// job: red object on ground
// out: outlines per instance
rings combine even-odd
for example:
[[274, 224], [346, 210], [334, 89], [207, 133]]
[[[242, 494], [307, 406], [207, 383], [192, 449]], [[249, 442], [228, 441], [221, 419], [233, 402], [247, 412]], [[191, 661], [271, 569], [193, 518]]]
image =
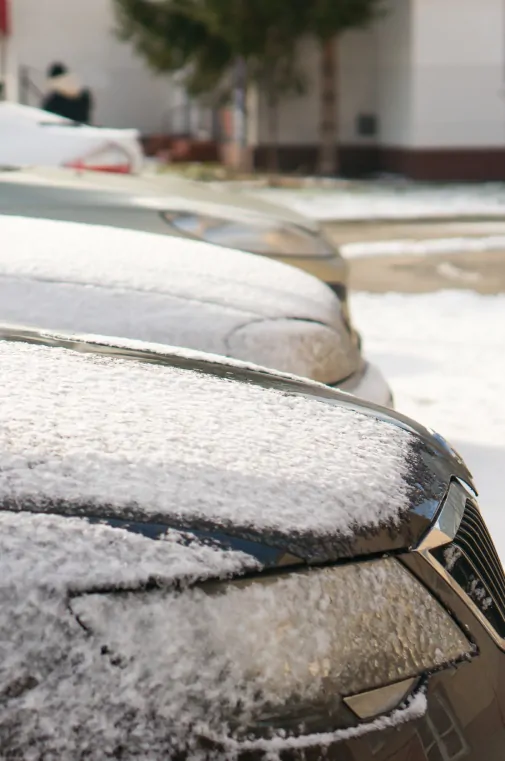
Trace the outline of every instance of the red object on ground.
[[10, 15], [9, 0], [0, 0], [0, 36], [8, 36], [10, 32]]
[[64, 167], [85, 171], [92, 171], [122, 174], [132, 174], [132, 169], [130, 164], [118, 165], [120, 164], [108, 165], [96, 165], [90, 164], [80, 161], [75, 161], [77, 162], [66, 163]]
[[129, 174], [133, 172], [133, 166], [128, 154], [122, 146], [111, 143], [80, 157], [64, 164], [65, 166], [72, 169], [103, 172], [122, 174]]
[[145, 154], [148, 156], [155, 156], [159, 158], [165, 158], [172, 162], [218, 162], [220, 159], [219, 146], [216, 140], [211, 140], [198, 139], [183, 135], [157, 134], [143, 136], [142, 140]]

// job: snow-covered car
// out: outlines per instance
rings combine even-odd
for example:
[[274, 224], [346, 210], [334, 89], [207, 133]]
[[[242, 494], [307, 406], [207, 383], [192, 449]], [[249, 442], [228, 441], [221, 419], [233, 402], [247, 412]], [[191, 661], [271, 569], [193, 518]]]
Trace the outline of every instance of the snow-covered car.
[[337, 294], [346, 309], [348, 269], [346, 261], [326, 238], [318, 223], [286, 208], [243, 193], [226, 190], [218, 184], [212, 186], [167, 174], [144, 174], [140, 176], [123, 176], [48, 167], [31, 167], [0, 172], [0, 213], [106, 225], [196, 239], [277, 259], [302, 269], [326, 282]]
[[103, 172], [126, 173], [138, 172], [142, 168], [144, 161], [138, 130], [104, 128], [82, 124], [39, 109], [10, 102], [0, 102], [0, 166], [6, 167], [35, 165], [64, 166]]
[[0, 320], [46, 328], [105, 334], [182, 346], [232, 357], [323, 382], [383, 405], [391, 404], [391, 391], [378, 369], [363, 359], [358, 341], [335, 294], [320, 281], [299, 270], [268, 259], [195, 241], [129, 230], [41, 219], [0, 216]]
[[450, 759], [502, 761], [505, 744], [505, 578], [476, 502], [471, 476], [461, 459], [444, 440], [406, 418], [315, 383], [271, 373], [215, 357], [124, 341], [13, 330], [1, 325], [0, 336], [0, 742], [4, 759], [154, 759], [313, 759], [399, 761]]

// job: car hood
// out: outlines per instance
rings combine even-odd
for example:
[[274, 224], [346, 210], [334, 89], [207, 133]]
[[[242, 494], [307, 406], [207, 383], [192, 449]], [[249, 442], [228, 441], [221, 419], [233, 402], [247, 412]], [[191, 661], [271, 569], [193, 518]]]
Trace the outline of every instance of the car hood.
[[[275, 340], [287, 357], [274, 363], [277, 369], [315, 376], [311, 367], [293, 365], [292, 361], [321, 343], [321, 359], [335, 351], [335, 365], [325, 382], [334, 382], [354, 371], [358, 356], [344, 322], [339, 300], [326, 285], [302, 271], [265, 258], [189, 240], [127, 230], [27, 218], [0, 217], [0, 234], [7, 243], [0, 247], [0, 319], [20, 324], [36, 325], [45, 328], [114, 335], [184, 346], [250, 360], [259, 364], [272, 364], [266, 356], [264, 323], [276, 323]], [[315, 334], [314, 326], [321, 326], [322, 337]], [[246, 334], [249, 325], [254, 335]]]
[[10, 330], [0, 329], [0, 360], [10, 368], [0, 384], [2, 470], [0, 474], [0, 506], [5, 510], [55, 515], [109, 527], [130, 537], [165, 541], [168, 529], [187, 535], [196, 548], [209, 543], [224, 553], [239, 553], [258, 567], [303, 563], [322, 563], [408, 549], [417, 545], [428, 531], [453, 480], [458, 478], [470, 492], [473, 488], [470, 474], [459, 456], [441, 438], [404, 417], [320, 385], [206, 356], [172, 352], [163, 347], [134, 348], [118, 343]]
[[[212, 547], [229, 561], [235, 558], [237, 574], [289, 566], [318, 565], [391, 553], [400, 553], [414, 549], [420, 544], [431, 528], [452, 482], [458, 482], [464, 485], [462, 493], [474, 494], [471, 478], [466, 468], [450, 454], [443, 455], [423, 443], [418, 449], [411, 463], [411, 479], [424, 479], [411, 491], [411, 503], [399, 522], [388, 522], [373, 528], [361, 526], [357, 521], [350, 532], [328, 531], [322, 535], [315, 517], [313, 529], [309, 520], [302, 531], [287, 532], [282, 530], [273, 531], [265, 528], [228, 524], [224, 526], [218, 521], [205, 519], [200, 516], [180, 518], [175, 512], [160, 519], [147, 520], [139, 515], [126, 519], [118, 517], [112, 512], [93, 511], [82, 504], [74, 513], [55, 503], [50, 511], [61, 518], [78, 517], [90, 526], [106, 525], [115, 531], [118, 538], [135, 536], [156, 542], [163, 542], [170, 531], [185, 546], [199, 553], [201, 547]], [[227, 572], [224, 565], [221, 574], [216, 567], [212, 572], [219, 577]], [[212, 578], [210, 570], [202, 578]], [[164, 575], [159, 568], [157, 575], [160, 579]]]
[[[143, 208], [161, 212], [169, 210], [193, 211], [197, 213], [215, 215], [235, 221], [239, 218], [247, 219], [249, 215], [261, 215], [280, 222], [296, 225], [310, 232], [318, 232], [318, 223], [288, 208], [256, 197], [245, 192], [234, 192], [217, 183], [211, 184], [189, 180], [172, 174], [116, 175], [51, 167], [30, 167], [0, 172], [0, 212], [3, 205], [10, 210], [14, 209], [12, 197], [8, 194], [9, 188], [16, 193], [15, 197], [19, 212], [23, 214], [23, 203], [32, 206], [37, 202], [44, 204], [53, 204], [56, 211], [59, 203], [64, 207], [70, 204], [112, 206], [123, 205]], [[4, 202], [2, 196], [2, 184], [7, 194]], [[20, 188], [24, 188], [24, 195], [19, 194]]]
[[331, 326], [340, 316], [340, 303], [328, 287], [317, 279], [297, 269], [262, 257], [185, 239], [165, 237], [143, 232], [56, 221], [0, 216], [0, 232], [5, 243], [0, 250], [0, 276], [37, 279], [47, 282], [75, 284], [164, 295], [185, 300], [212, 304], [260, 318], [277, 318], [290, 317], [315, 321]]

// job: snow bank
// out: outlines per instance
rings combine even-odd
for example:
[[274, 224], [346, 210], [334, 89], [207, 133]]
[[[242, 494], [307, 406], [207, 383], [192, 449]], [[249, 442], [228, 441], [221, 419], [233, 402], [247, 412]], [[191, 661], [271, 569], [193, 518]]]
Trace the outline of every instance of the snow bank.
[[288, 207], [299, 213], [321, 221], [409, 219], [438, 219], [460, 217], [505, 217], [505, 184], [429, 186], [404, 183], [395, 187], [384, 183], [372, 182], [364, 184], [357, 184], [354, 190], [298, 190], [274, 189], [250, 191], [256, 196]]
[[456, 237], [420, 240], [395, 240], [349, 243], [340, 246], [340, 251], [345, 258], [351, 258], [381, 256], [423, 256], [456, 253], [494, 251], [492, 250], [505, 250], [505, 235], [473, 237]]

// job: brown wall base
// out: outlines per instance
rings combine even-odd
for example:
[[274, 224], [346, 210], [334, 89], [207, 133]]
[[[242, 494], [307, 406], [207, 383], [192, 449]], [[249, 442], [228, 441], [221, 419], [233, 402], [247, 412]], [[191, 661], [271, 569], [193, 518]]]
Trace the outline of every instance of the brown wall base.
[[[365, 176], [379, 172], [379, 148], [371, 147], [341, 146], [339, 152], [339, 159], [340, 165], [338, 173], [345, 176], [354, 177]], [[282, 172], [292, 172], [302, 174], [314, 174], [317, 168], [318, 146], [279, 146], [277, 150], [278, 160], [278, 169]], [[269, 146], [260, 146], [254, 150], [254, 166], [259, 169], [268, 169]]]
[[147, 135], [142, 138], [143, 149], [146, 156], [156, 156], [168, 158], [173, 162], [218, 162], [220, 158], [219, 147], [216, 141], [210, 140], [197, 140], [189, 136], [181, 135], [180, 136], [159, 134], [161, 135]]
[[418, 180], [446, 181], [498, 181], [505, 180], [505, 147], [490, 149], [428, 149], [413, 151], [397, 149], [381, 149], [381, 165], [388, 168], [381, 171], [396, 172]]
[[[363, 177], [381, 173], [392, 173], [402, 175], [416, 180], [433, 181], [505, 181], [505, 148], [485, 149], [439, 149], [409, 150], [397, 148], [385, 148], [342, 145], [339, 152], [340, 166], [339, 174], [348, 177]], [[280, 171], [304, 174], [315, 173], [317, 165], [317, 146], [278, 146], [277, 151]], [[259, 169], [267, 169], [268, 145], [255, 148], [253, 158], [254, 166]]]

